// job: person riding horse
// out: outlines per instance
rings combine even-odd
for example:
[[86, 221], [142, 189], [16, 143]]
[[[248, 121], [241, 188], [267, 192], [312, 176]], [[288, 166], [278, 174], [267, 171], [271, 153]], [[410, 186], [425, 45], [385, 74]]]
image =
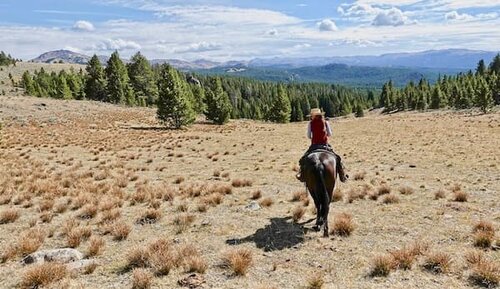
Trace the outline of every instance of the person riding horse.
[[344, 167], [341, 161], [341, 157], [334, 152], [333, 149], [328, 142], [328, 137], [332, 136], [332, 131], [329, 123], [324, 117], [324, 113], [318, 108], [312, 108], [310, 114], [311, 121], [308, 123], [307, 132], [307, 136], [311, 141], [311, 145], [302, 157], [299, 162], [300, 170], [296, 177], [299, 181], [304, 182], [304, 178], [302, 174], [303, 168], [303, 164], [306, 157], [312, 152], [318, 150], [324, 150], [329, 152], [336, 156], [337, 163], [337, 170], [339, 177], [342, 182], [346, 182], [348, 177], [344, 171]]

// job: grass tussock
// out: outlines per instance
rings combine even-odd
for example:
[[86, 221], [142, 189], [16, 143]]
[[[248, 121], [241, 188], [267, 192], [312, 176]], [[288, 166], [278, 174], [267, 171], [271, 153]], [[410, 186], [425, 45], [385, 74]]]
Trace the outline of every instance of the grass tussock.
[[176, 233], [180, 234], [188, 229], [194, 221], [195, 219], [195, 215], [189, 214], [182, 214], [175, 217], [173, 223], [176, 229]]
[[258, 203], [263, 207], [270, 207], [274, 204], [274, 200], [270, 197], [267, 197], [263, 199]]
[[459, 190], [453, 192], [453, 201], [458, 202], [467, 202], [468, 200], [468, 194], [466, 192]]
[[111, 236], [112, 234], [114, 240], [119, 241], [125, 240], [128, 236], [131, 231], [131, 226], [123, 221], [118, 221], [113, 224], [111, 228]]
[[248, 187], [252, 186], [253, 182], [251, 180], [247, 179], [234, 179], [233, 181], [232, 179], [231, 185], [234, 187]]
[[492, 246], [494, 238], [494, 234], [490, 232], [486, 231], [479, 231], [475, 233], [474, 234], [474, 242], [473, 240], [474, 246], [481, 248], [489, 248]]
[[222, 258], [222, 265], [227, 268], [228, 268], [237, 276], [244, 276], [253, 263], [253, 259], [251, 249], [241, 248], [239, 249], [234, 249], [225, 253]]
[[484, 287], [489, 288], [495, 288], [499, 285], [500, 281], [500, 266], [498, 263], [485, 259], [477, 263], [472, 266], [472, 272], [469, 278], [473, 284]]
[[354, 230], [355, 226], [352, 219], [352, 215], [351, 215], [347, 213], [340, 213], [335, 216], [334, 221], [331, 232], [333, 234], [341, 236], [350, 236]]
[[153, 269], [157, 275], [168, 275], [171, 270], [178, 265], [178, 257], [170, 241], [162, 238], [152, 242], [148, 245], [147, 250], [144, 254], [147, 254], [146, 258], [148, 258], [146, 265], [150, 265]]
[[325, 283], [324, 279], [324, 275], [320, 273], [315, 273], [310, 276], [307, 281], [307, 285], [306, 288], [309, 289], [319, 289], [323, 288]]
[[306, 191], [302, 190], [300, 191], [295, 191], [292, 195], [291, 202], [297, 202], [305, 200], [303, 199], [308, 199], [308, 195]]
[[339, 189], [337, 189], [333, 192], [332, 197], [332, 202], [338, 202], [343, 200], [343, 192]]
[[262, 191], [260, 190], [255, 190], [257, 191], [253, 191], [251, 196], [250, 199], [255, 200], [257, 200], [261, 198], [262, 196]]
[[394, 258], [390, 255], [380, 255], [375, 257], [372, 261], [371, 269], [370, 272], [370, 276], [375, 277], [384, 277], [389, 275], [391, 271], [391, 270], [395, 268]]
[[46, 236], [45, 232], [41, 229], [35, 227], [22, 234], [17, 243], [16, 250], [17, 254], [23, 257], [32, 253], [36, 251], [40, 248], [44, 241]]
[[385, 204], [395, 204], [400, 202], [400, 200], [398, 196], [393, 194], [386, 194], [382, 199], [382, 203]]
[[362, 171], [354, 173], [353, 178], [356, 181], [360, 181], [365, 179], [366, 175], [366, 171]]
[[424, 262], [423, 267], [427, 270], [433, 273], [437, 274], [441, 273], [445, 273], [449, 271], [451, 267], [452, 261], [451, 257], [449, 254], [442, 252], [432, 252], [427, 255]]
[[417, 255], [415, 255], [413, 251], [409, 248], [398, 249], [400, 250], [391, 251], [390, 254], [391, 254], [395, 264], [395, 267], [399, 269], [406, 270], [410, 270], [412, 267], [414, 262], [415, 262]]
[[151, 284], [153, 279], [153, 274], [146, 269], [142, 268], [137, 268], [132, 271], [132, 289], [147, 289], [151, 288]]
[[87, 254], [87, 256], [91, 257], [96, 256], [101, 254], [104, 246], [105, 246], [105, 241], [103, 238], [95, 236], [92, 236], [89, 241], [89, 246]]
[[305, 211], [304, 207], [300, 206], [297, 206], [293, 209], [292, 214], [292, 218], [295, 223], [299, 222], [300, 220], [303, 216], [305, 212]]
[[142, 225], [147, 224], [151, 224], [155, 223], [162, 217], [162, 213], [161, 210], [157, 209], [153, 209], [152, 208], [148, 209], [143, 213], [141, 215], [136, 221], [137, 224], [141, 224]]
[[402, 186], [400, 187], [399, 188], [399, 192], [403, 195], [410, 195], [414, 193], [415, 191], [412, 187], [408, 186]]
[[446, 191], [442, 189], [440, 189], [435, 192], [434, 193], [434, 198], [435, 200], [442, 199], [446, 197]]
[[19, 210], [11, 208], [3, 210], [0, 214], [0, 224], [4, 224], [11, 223], [15, 222], [19, 217], [20, 215]]
[[384, 184], [380, 186], [379, 186], [377, 190], [378, 196], [387, 195], [385, 194], [390, 194], [392, 189], [391, 188], [389, 185], [385, 184]]
[[22, 279], [20, 286], [22, 288], [36, 288], [45, 287], [53, 283], [61, 280], [67, 276], [68, 272], [65, 265], [57, 263], [51, 262], [45, 262], [43, 263], [29, 266], [23, 274]]

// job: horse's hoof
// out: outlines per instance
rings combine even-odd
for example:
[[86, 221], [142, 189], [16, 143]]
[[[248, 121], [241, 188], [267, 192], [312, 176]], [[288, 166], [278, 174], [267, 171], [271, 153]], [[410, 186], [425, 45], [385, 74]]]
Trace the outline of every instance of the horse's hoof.
[[329, 233], [328, 232], [324, 232], [323, 236], [324, 238], [328, 238], [329, 237]]
[[314, 227], [313, 225], [313, 230], [317, 232], [321, 231], [320, 230], [320, 226], [319, 225], [315, 225]]

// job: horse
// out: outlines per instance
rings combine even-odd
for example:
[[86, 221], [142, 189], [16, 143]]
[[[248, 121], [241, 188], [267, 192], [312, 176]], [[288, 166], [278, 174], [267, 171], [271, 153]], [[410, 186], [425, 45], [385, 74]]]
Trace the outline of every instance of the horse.
[[335, 154], [325, 150], [317, 150], [308, 154], [303, 161], [303, 176], [306, 186], [314, 201], [317, 213], [316, 224], [313, 228], [317, 231], [320, 231], [323, 226], [324, 237], [329, 237], [328, 219], [329, 207], [337, 181], [337, 158]]

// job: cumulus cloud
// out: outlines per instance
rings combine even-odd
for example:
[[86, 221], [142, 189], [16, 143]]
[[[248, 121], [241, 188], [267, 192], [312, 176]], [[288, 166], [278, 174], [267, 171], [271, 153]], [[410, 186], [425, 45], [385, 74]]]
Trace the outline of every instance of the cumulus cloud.
[[349, 16], [347, 17], [355, 16], [359, 16], [372, 15], [376, 14], [382, 10], [374, 7], [369, 4], [361, 3], [355, 3], [351, 5], [347, 4], [342, 4], [342, 5], [338, 7], [337, 11], [343, 16]]
[[319, 29], [321, 31], [337, 31], [338, 29], [334, 21], [330, 19], [325, 19], [318, 23]]
[[188, 45], [188, 46], [175, 49], [174, 48], [174, 52], [179, 53], [200, 52], [213, 51], [222, 49], [222, 45], [217, 43], [212, 42], [208, 42], [202, 41], [203, 42], [193, 43]]
[[126, 50], [140, 50], [141, 46], [137, 43], [133, 41], [126, 40], [118, 38], [119, 39], [108, 39], [104, 40], [99, 43], [92, 46], [92, 49], [100, 51], [108, 51], [119, 50], [117, 51]]
[[470, 20], [474, 18], [470, 15], [465, 13], [461, 14], [456, 11], [452, 11], [445, 14], [445, 19], [450, 21], [453, 20], [461, 21], [464, 20]]
[[393, 8], [385, 10], [380, 11], [376, 16], [372, 22], [372, 25], [377, 26], [399, 26], [404, 25], [410, 23], [407, 16], [405, 16], [403, 12], [399, 9], [394, 7]]
[[75, 22], [74, 26], [73, 24], [73, 29], [77, 31], [94, 31], [95, 29], [94, 25], [90, 22], [82, 20]]
[[340, 39], [329, 43], [329, 46], [354, 46], [363, 48], [368, 47], [380, 47], [383, 45], [378, 42], [368, 40], [364, 39], [346, 38], [342, 39]]

